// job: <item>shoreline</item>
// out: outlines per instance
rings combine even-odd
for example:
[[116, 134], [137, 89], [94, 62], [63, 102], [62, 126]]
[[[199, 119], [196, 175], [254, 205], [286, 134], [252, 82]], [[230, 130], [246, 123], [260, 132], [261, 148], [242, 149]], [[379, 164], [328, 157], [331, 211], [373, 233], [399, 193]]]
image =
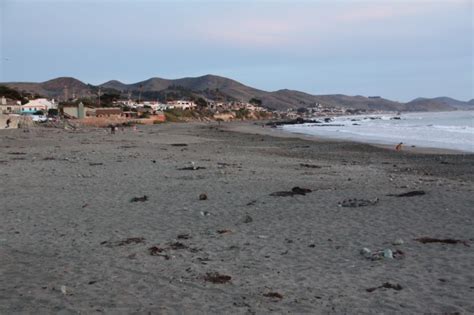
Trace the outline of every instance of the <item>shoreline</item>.
[[[396, 152], [395, 149], [395, 145], [384, 144], [367, 141], [367, 142], [352, 140], [348, 140], [323, 136], [310, 135], [302, 133], [286, 131], [279, 127], [273, 128], [266, 126], [263, 129], [258, 123], [246, 122], [229, 122], [224, 125], [229, 130], [247, 133], [257, 133], [267, 135], [272, 135], [276, 137], [289, 138], [295, 138], [318, 142], [330, 142], [351, 143], [355, 143], [374, 146], [375, 147], [381, 148]], [[473, 152], [459, 150], [440, 148], [416, 146], [417, 147], [407, 146], [403, 146], [403, 151], [408, 152], [428, 154], [441, 154], [472, 155], [474, 154]]]

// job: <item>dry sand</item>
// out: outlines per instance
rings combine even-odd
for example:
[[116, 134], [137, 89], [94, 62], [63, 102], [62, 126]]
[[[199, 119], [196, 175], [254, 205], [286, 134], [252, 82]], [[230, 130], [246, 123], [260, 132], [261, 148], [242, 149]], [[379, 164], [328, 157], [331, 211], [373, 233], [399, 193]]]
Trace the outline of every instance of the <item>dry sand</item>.
[[[0, 224], [0, 314], [31, 313], [125, 313], [180, 314], [277, 313], [310, 314], [474, 313], [474, 196], [473, 191], [474, 155], [442, 155], [399, 152], [356, 143], [317, 141], [259, 134], [263, 128], [244, 124], [247, 133], [233, 131], [242, 123], [221, 126], [205, 124], [169, 124], [139, 127], [137, 132], [127, 129], [111, 136], [106, 129], [82, 129], [74, 132], [54, 129], [0, 130], [1, 219]], [[404, 254], [395, 259], [368, 260], [359, 253], [364, 246], [372, 250], [384, 249], [401, 250]], [[467, 241], [459, 244], [421, 243], [414, 240], [420, 237], [449, 238]], [[295, 186], [311, 189], [311, 193], [286, 197], [270, 196], [274, 192], [291, 190]], [[360, 207], [340, 207], [340, 203], [349, 198], [365, 199], [376, 203]], [[420, 190], [427, 194], [411, 197], [387, 196]], [[397, 289], [382, 287], [371, 292], [366, 291], [388, 282]], [[222, 284], [208, 281], [218, 272]], [[144, 197], [145, 201], [131, 202], [132, 197]], [[399, 237], [404, 241], [402, 245], [391, 245]], [[198, 200], [201, 193], [207, 194], [207, 200]], [[196, 170], [178, 170], [193, 165]], [[154, 247], [153, 256], [148, 249]]]

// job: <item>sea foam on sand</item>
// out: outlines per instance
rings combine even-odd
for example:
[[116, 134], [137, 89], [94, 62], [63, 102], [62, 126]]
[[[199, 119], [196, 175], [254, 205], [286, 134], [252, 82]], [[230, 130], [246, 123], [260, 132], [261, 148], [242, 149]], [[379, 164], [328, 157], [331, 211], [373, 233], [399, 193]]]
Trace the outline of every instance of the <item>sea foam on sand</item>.
[[[335, 117], [330, 123], [321, 123], [283, 126], [283, 130], [295, 133], [299, 133], [361, 142], [393, 145], [402, 142], [406, 145], [424, 147], [447, 149], [474, 152], [474, 111], [452, 111], [454, 112], [418, 113], [411, 113], [399, 115], [376, 115]], [[401, 119], [393, 119], [395, 116]]]

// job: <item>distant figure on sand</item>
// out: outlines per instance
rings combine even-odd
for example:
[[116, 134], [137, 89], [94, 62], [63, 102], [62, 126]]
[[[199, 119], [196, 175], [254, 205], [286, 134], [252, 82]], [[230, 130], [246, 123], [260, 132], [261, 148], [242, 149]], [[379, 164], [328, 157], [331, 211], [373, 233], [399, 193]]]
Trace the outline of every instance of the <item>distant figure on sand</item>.
[[395, 150], [396, 148], [396, 151], [401, 151], [403, 142], [401, 142], [396, 146]]
[[9, 128], [10, 126], [11, 120], [9, 117], [6, 121], [6, 128]]
[[113, 125], [110, 126], [111, 130], [111, 134], [115, 134], [115, 128], [117, 128]]

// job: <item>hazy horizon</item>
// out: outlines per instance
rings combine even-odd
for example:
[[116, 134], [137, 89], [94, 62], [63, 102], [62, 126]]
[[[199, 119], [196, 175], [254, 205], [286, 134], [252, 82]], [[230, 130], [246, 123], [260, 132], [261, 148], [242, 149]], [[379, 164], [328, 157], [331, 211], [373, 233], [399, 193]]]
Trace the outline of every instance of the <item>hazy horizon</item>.
[[415, 98], [446, 96], [465, 101], [473, 99], [473, 25], [472, 0], [437, 1], [414, 0], [350, 1], [202, 1], [198, 0], [164, 1], [100, 1], [77, 0], [61, 1], [4, 0], [0, 2], [1, 18], [1, 49], [0, 82], [41, 82], [64, 76], [71, 77], [96, 85], [113, 79], [129, 84], [155, 77], [173, 79], [211, 74], [230, 78], [249, 86], [268, 91], [287, 89], [303, 91], [312, 94], [380, 95], [385, 98], [405, 102]]

